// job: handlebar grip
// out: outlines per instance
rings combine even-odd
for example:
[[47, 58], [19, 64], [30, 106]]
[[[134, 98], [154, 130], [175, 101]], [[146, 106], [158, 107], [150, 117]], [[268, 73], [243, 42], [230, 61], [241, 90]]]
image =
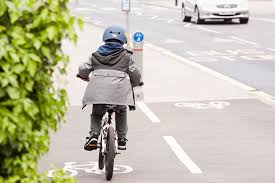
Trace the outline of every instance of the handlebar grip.
[[137, 86], [143, 86], [144, 84], [144, 82], [142, 82]]

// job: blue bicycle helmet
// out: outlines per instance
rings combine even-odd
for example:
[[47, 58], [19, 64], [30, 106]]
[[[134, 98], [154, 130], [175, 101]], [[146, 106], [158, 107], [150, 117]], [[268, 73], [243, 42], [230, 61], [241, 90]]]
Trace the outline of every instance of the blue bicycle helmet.
[[128, 43], [127, 42], [127, 39], [125, 31], [122, 27], [113, 25], [108, 27], [107, 27], [104, 32], [103, 37], [103, 41], [105, 42], [109, 40], [117, 40], [123, 43], [124, 44]]

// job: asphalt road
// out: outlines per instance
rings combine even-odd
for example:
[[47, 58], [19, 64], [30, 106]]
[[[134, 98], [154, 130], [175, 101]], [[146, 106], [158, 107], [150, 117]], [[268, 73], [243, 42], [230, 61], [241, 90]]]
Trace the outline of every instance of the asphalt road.
[[[131, 33], [138, 30], [144, 32], [146, 41], [166, 49], [172, 52], [208, 67], [242, 82], [259, 90], [275, 96], [275, 72], [273, 72], [275, 68], [275, 7], [273, 8], [271, 2], [250, 2], [251, 10], [251, 19], [248, 25], [242, 25], [235, 21], [231, 23], [216, 22], [208, 22], [202, 25], [197, 25], [189, 23], [183, 23], [181, 20], [181, 13], [180, 9], [170, 8], [166, 8], [158, 6], [151, 6], [141, 1], [132, 1], [131, 23]], [[121, 11], [121, 2], [117, 0], [96, 2], [94, 1], [82, 0], [74, 12], [82, 15], [87, 19], [96, 25], [106, 27], [107, 25], [118, 24], [124, 25], [125, 21], [125, 16]]]
[[[275, 107], [266, 104], [246, 91], [235, 86], [219, 78], [214, 77], [202, 71], [184, 64], [149, 47], [145, 46], [144, 57], [145, 102], [138, 103], [136, 112], [129, 112], [128, 119], [129, 128], [127, 150], [115, 158], [116, 170], [112, 182], [141, 182], [147, 183], [161, 182], [216, 183], [275, 183], [274, 171], [275, 167]], [[273, 10], [267, 11], [256, 8], [252, 18], [248, 25], [242, 25], [235, 23], [226, 24], [214, 22], [201, 25], [180, 22], [180, 11], [174, 8], [165, 8], [157, 6], [149, 6], [139, 1], [133, 1], [132, 10], [132, 30], [140, 30], [144, 32], [146, 41], [171, 52], [231, 77], [241, 82], [275, 96], [275, 31], [275, 14]], [[102, 30], [92, 26], [102, 27], [112, 24], [123, 24], [124, 16], [120, 10], [120, 1], [116, 0], [109, 1], [105, 0], [100, 1], [82, 0], [79, 6], [75, 7], [73, 12], [84, 16], [86, 20], [94, 24], [86, 29], [87, 31], [81, 34], [77, 48], [67, 46], [65, 51], [71, 54], [72, 61], [69, 72], [70, 84], [68, 89], [71, 105], [66, 115], [67, 121], [57, 134], [53, 134], [50, 152], [40, 160], [39, 167], [40, 171], [48, 171], [56, 169], [52, 164], [60, 168], [71, 166], [69, 173], [77, 172], [76, 178], [79, 183], [98, 182], [105, 182], [104, 174], [96, 169], [96, 164], [98, 152], [87, 152], [83, 150], [84, 140], [88, 132], [91, 107], [81, 110], [80, 102], [86, 83], [81, 83], [74, 77], [80, 60], [84, 59], [90, 51], [98, 46], [92, 43], [99, 43]]]

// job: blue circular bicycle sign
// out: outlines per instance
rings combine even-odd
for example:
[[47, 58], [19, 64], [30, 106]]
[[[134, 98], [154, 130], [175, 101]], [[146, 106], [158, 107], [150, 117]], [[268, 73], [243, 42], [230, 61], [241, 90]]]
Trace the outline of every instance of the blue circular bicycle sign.
[[143, 33], [139, 32], [136, 32], [134, 35], [134, 41], [137, 42], [142, 42], [144, 40], [144, 36]]

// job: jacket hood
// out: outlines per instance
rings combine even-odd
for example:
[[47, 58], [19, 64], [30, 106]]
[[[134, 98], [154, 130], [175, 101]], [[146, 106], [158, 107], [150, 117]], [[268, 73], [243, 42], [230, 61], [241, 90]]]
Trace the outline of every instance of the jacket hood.
[[113, 65], [120, 61], [127, 52], [121, 44], [117, 43], [113, 44], [108, 43], [104, 45], [103, 45], [99, 48], [97, 52], [95, 52], [92, 54], [95, 58], [96, 59], [100, 62], [106, 65]]

